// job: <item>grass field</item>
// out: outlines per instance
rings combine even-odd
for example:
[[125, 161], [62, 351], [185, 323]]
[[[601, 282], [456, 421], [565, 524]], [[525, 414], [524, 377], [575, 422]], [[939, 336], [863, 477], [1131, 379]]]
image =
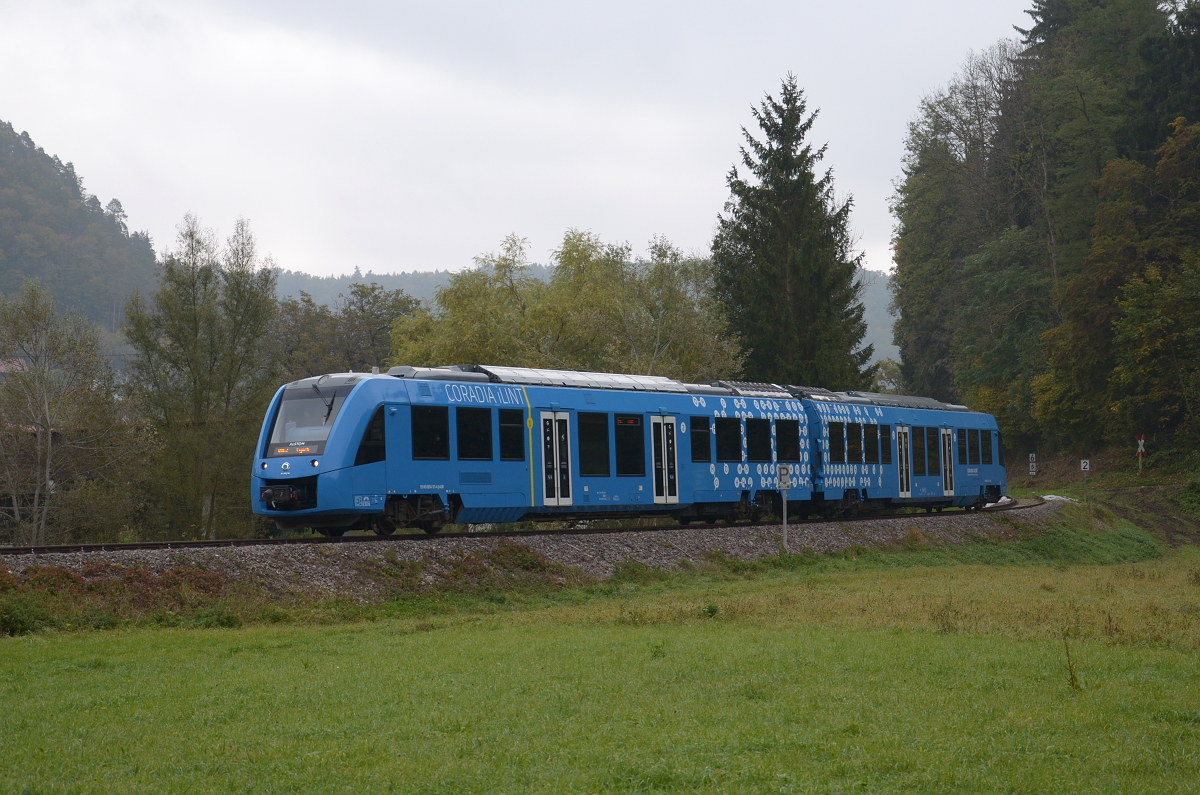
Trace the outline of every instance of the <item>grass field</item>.
[[1192, 792], [1200, 790], [1200, 555], [1194, 546], [1165, 552], [1129, 524], [1093, 533], [1068, 523], [1053, 533], [1017, 543], [863, 553], [819, 560], [787, 559], [751, 566], [723, 560], [704, 570], [669, 575], [629, 566], [614, 583], [556, 593], [458, 595], [439, 602], [398, 601], [368, 621], [327, 625], [261, 625], [235, 629], [123, 629], [101, 632], [44, 632], [0, 640], [0, 792], [998, 792]]

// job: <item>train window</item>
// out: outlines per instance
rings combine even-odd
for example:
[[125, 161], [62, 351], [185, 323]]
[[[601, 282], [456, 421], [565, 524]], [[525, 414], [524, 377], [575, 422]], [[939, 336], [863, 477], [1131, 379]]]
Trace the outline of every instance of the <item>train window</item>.
[[829, 459], [830, 463], [846, 463], [844, 440], [845, 434], [845, 423], [831, 422], [829, 425], [829, 444], [830, 448]]
[[746, 421], [747, 455], [747, 460], [753, 462], [768, 462], [772, 460], [771, 456], [770, 419], [748, 419]]
[[941, 475], [940, 436], [940, 428], [926, 428], [926, 435], [927, 461], [928, 466], [927, 475]]
[[992, 432], [987, 430], [981, 431], [981, 463], [984, 465], [991, 465], [993, 462], [993, 445]]
[[580, 476], [606, 477], [610, 476], [609, 429], [609, 415], [605, 413], [580, 412], [578, 416], [579, 454]]
[[715, 418], [716, 454], [717, 462], [741, 462], [742, 458], [741, 431], [741, 420], [736, 418]]
[[525, 455], [524, 430], [525, 432], [524, 411], [519, 409], [499, 409], [500, 459], [504, 461], [525, 461]]
[[616, 414], [615, 418], [616, 474], [620, 476], [644, 476], [646, 471], [645, 462], [645, 434], [641, 415]]
[[354, 465], [356, 466], [379, 462], [386, 459], [385, 427], [384, 418], [384, 408], [381, 404], [374, 413], [364, 433], [357, 451]]
[[857, 423], [851, 423], [847, 425], [847, 440], [848, 454], [847, 458], [850, 463], [862, 463], [863, 457], [862, 426]]
[[864, 441], [865, 463], [872, 464], [879, 464], [879, 427], [876, 425], [864, 425]]
[[691, 455], [692, 462], [708, 463], [712, 460], [710, 432], [710, 417], [689, 417], [690, 429]]
[[457, 407], [456, 412], [457, 450], [458, 460], [493, 460], [491, 408], [471, 408]]
[[957, 429], [957, 449], [958, 465], [964, 465], [968, 463], [967, 442], [967, 431], [964, 429]]
[[274, 419], [269, 444], [265, 452], [266, 457], [322, 454], [331, 429], [353, 385], [345, 385], [331, 389], [289, 387], [285, 389]]
[[980, 465], [980, 429], [971, 429], [969, 439], [969, 463], [972, 465]]
[[912, 475], [923, 476], [926, 474], [925, 437], [925, 428], [919, 427], [913, 427], [911, 430], [911, 441], [913, 465]]
[[887, 465], [892, 464], [892, 450], [891, 429], [891, 425], [881, 425], [879, 433], [880, 437], [881, 457], [881, 463]]
[[412, 452], [414, 460], [450, 460], [449, 449], [448, 408], [444, 406], [412, 406], [411, 410], [412, 430]]
[[799, 422], [795, 420], [776, 420], [777, 458], [779, 462], [801, 462], [801, 456], [799, 438]]

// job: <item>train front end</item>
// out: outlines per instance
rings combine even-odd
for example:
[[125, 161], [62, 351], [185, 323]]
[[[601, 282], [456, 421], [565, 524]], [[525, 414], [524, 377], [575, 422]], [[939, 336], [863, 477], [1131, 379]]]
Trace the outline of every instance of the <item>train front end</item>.
[[356, 500], [356, 481], [374, 476], [382, 482], [384, 475], [382, 449], [375, 466], [355, 466], [355, 459], [362, 456], [361, 448], [369, 443], [367, 428], [371, 415], [366, 406], [373, 403], [370, 374], [337, 374], [303, 379], [286, 385], [277, 392], [264, 419], [252, 472], [250, 499], [255, 513], [272, 518], [282, 531], [310, 527], [334, 536], [381, 512], [383, 505]]

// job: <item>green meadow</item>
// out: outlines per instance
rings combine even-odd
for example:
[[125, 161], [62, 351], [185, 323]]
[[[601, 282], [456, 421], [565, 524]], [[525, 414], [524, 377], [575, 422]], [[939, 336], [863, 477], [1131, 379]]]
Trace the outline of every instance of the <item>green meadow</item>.
[[1168, 793], [1200, 791], [1200, 556], [1196, 547], [1166, 548], [1126, 522], [1087, 527], [1091, 509], [1078, 505], [1039, 537], [946, 549], [913, 538], [902, 548], [821, 558], [796, 555], [749, 565], [717, 558], [694, 570], [668, 574], [629, 565], [612, 582], [557, 590], [447, 594], [399, 599], [348, 620], [313, 619], [209, 629], [128, 624], [102, 631], [43, 630], [0, 640], [0, 792], [315, 792], [477, 793], [708, 792], [837, 793], [841, 792]]

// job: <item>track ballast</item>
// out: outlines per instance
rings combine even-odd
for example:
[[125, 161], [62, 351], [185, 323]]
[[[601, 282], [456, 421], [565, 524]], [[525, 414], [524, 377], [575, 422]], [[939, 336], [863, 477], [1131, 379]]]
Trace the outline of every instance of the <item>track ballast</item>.
[[[335, 537], [315, 536], [280, 538], [194, 540], [187, 540], [45, 545], [0, 547], [0, 555], [26, 555], [134, 550], [213, 548], [274, 545], [367, 543], [385, 541], [423, 542], [456, 537], [488, 537], [507, 538], [555, 535], [586, 535], [652, 531], [686, 527], [690, 529], [721, 528], [736, 527], [740, 524], [692, 522], [686, 525], [647, 525], [616, 528], [571, 528], [551, 530], [530, 530], [473, 532], [465, 531], [430, 534], [372, 535]], [[800, 526], [902, 518], [909, 516], [936, 517], [964, 516], [966, 510], [951, 510], [946, 512], [919, 513], [872, 514], [830, 519], [789, 520], [789, 526]], [[1014, 500], [980, 509], [984, 514], [1032, 507], [1046, 502], [1041, 497], [1030, 500]], [[768, 526], [762, 522], [747, 522], [740, 525], [747, 527]]]

